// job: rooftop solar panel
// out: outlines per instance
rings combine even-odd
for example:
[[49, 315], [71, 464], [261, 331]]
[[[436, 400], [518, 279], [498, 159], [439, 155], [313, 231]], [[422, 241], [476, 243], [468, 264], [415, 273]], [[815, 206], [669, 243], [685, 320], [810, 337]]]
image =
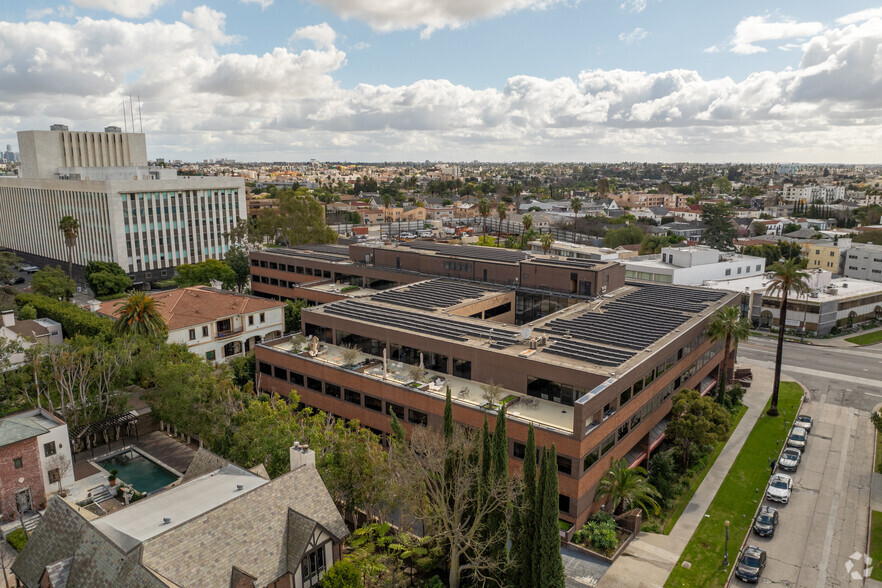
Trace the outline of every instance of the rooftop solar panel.
[[399, 246], [409, 247], [410, 249], [433, 251], [438, 255], [495, 262], [516, 263], [529, 257], [525, 252], [501, 248], [446, 244], [428, 241], [413, 241], [405, 243], [400, 243]]
[[554, 259], [552, 258], [541, 258], [537, 257], [529, 260], [529, 263], [535, 263], [547, 265], [552, 265], [564, 267], [570, 267], [580, 269], [595, 269], [600, 265], [605, 265], [607, 262], [600, 262], [583, 259], [561, 258]]
[[706, 308], [709, 303], [719, 300], [725, 296], [726, 292], [706, 289], [684, 287], [669, 285], [646, 284], [637, 282], [626, 282], [630, 286], [635, 286], [640, 289], [619, 298], [618, 301], [627, 303], [650, 306], [659, 306], [694, 313], [700, 312]]
[[371, 296], [371, 300], [402, 306], [427, 310], [449, 308], [470, 299], [478, 299], [490, 292], [501, 292], [506, 289], [452, 280], [430, 280], [390, 290]]

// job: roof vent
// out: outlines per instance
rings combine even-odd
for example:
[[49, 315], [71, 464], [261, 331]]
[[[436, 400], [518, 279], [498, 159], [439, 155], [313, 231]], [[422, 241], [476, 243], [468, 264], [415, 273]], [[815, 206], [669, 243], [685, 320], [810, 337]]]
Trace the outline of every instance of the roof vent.
[[236, 491], [242, 491], [244, 487], [242, 484], [237, 484], [236, 489]]
[[172, 519], [168, 517], [164, 517], [163, 520], [163, 524], [167, 525], [170, 524]]

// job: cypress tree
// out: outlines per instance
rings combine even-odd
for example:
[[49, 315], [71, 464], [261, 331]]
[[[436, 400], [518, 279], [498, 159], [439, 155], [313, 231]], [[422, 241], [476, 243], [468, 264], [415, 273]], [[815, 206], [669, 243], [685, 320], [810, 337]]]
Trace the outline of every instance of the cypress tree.
[[[543, 469], [545, 473], [545, 478], [542, 485], [541, 518], [539, 522], [539, 542], [537, 551], [539, 555], [540, 583], [536, 585], [545, 588], [565, 588], [565, 578], [560, 550], [560, 539], [558, 522], [559, 518], [559, 494], [556, 459], [556, 450], [553, 444], [551, 450], [543, 455]], [[549, 466], [544, 467], [547, 461]]]
[[535, 512], [536, 488], [536, 452], [534, 430], [532, 422], [529, 426], [523, 465], [523, 489], [520, 499], [520, 508], [515, 510], [518, 514], [518, 529], [512, 533], [513, 540], [517, 545], [517, 568], [518, 577], [513, 585], [519, 585], [523, 588], [533, 588], [533, 560], [535, 556], [536, 531]]
[[452, 411], [451, 387], [447, 386], [446, 391], [446, 399], [444, 412], [443, 431], [445, 440], [449, 442], [453, 435], [454, 431], [454, 427]]
[[544, 489], [547, 477], [546, 471], [548, 467], [547, 450], [543, 447], [541, 451], [541, 456], [532, 513], [533, 532], [531, 559], [531, 574], [532, 586], [537, 587], [543, 586], [542, 579], [541, 560], [542, 556], [541, 552], [542, 538], [541, 530], [542, 512], [542, 507], [545, 494]]
[[488, 486], [491, 473], [492, 459], [492, 448], [487, 415], [485, 414], [482, 435], [482, 450], [481, 473], [481, 478], [482, 484], [485, 489]]
[[[506, 427], [506, 416], [504, 405], [499, 411], [497, 415], [494, 433], [492, 440], [492, 470], [491, 475], [493, 479], [491, 483], [496, 490], [508, 484], [508, 441]], [[489, 529], [494, 535], [494, 543], [491, 547], [491, 552], [503, 568], [507, 567], [508, 559], [507, 547], [508, 539], [508, 501], [502, 504], [489, 516]]]

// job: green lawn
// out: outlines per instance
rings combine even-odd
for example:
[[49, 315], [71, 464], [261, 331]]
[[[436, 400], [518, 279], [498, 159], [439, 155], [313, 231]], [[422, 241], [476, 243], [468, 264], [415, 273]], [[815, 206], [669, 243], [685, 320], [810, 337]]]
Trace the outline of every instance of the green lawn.
[[[874, 511], [872, 513], [870, 536], [870, 545], [869, 554], [875, 565], [882, 557], [882, 512]], [[874, 565], [870, 577], [872, 580], [882, 581], [882, 566]]]
[[[782, 416], [772, 418], [762, 414], [755, 425], [706, 513], [666, 583], [665, 587], [705, 587], [724, 586], [732, 565], [736, 561], [742, 541], [747, 533], [769, 477], [769, 457], [776, 458], [779, 450], [776, 441], [783, 441], [786, 437], [803, 395], [803, 390], [798, 384], [781, 382], [778, 406]], [[728, 570], [722, 567], [725, 520], [731, 520], [728, 553], [730, 566]], [[691, 561], [691, 569], [686, 569], [681, 566], [683, 561]], [[758, 495], [753, 489], [759, 489]]]
[[844, 339], [849, 342], [860, 345], [868, 345], [882, 342], [882, 329], [867, 333]]
[[[660, 521], [661, 532], [664, 534], [669, 534], [711, 468], [728, 440], [728, 435], [726, 440], [718, 444], [714, 451], [708, 458], [705, 467], [692, 478], [683, 494], [678, 497], [672, 509], [663, 513], [666, 517]], [[733, 415], [729, 432], [729, 436], [734, 431], [747, 409], [746, 405], [742, 405], [737, 412]]]

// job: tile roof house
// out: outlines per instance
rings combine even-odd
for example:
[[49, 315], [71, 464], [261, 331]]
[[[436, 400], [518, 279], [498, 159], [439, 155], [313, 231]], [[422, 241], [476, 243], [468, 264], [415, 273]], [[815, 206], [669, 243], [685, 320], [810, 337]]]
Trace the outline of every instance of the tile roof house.
[[112, 513], [99, 517], [59, 498], [52, 499], [40, 525], [11, 567], [19, 582], [27, 587], [50, 586], [54, 588], [122, 586], [137, 588], [223, 586], [246, 588], [269, 586], [276, 588], [305, 588], [318, 585], [326, 569], [341, 556], [341, 542], [349, 532], [314, 466], [314, 454], [304, 446], [291, 447], [291, 471], [271, 481], [202, 450], [182, 483]]
[[[282, 335], [284, 331], [284, 303], [263, 298], [214, 289], [206, 286], [197, 286], [166, 291], [152, 295], [169, 330], [168, 343], [184, 343], [192, 352], [211, 361], [224, 362], [230, 358], [250, 351], [256, 343]], [[108, 301], [93, 306], [93, 311], [111, 318], [116, 318], [118, 301]]]

